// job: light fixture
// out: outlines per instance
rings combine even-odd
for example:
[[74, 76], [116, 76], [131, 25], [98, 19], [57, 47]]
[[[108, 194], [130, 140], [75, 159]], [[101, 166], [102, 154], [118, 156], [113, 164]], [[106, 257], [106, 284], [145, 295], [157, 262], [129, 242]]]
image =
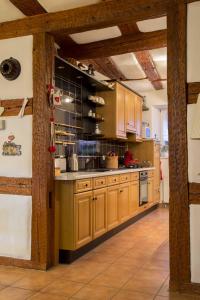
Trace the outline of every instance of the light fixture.
[[73, 102], [74, 100], [74, 98], [70, 92], [67, 94], [63, 93], [62, 100], [63, 101], [61, 101], [63, 105], [65, 105]]

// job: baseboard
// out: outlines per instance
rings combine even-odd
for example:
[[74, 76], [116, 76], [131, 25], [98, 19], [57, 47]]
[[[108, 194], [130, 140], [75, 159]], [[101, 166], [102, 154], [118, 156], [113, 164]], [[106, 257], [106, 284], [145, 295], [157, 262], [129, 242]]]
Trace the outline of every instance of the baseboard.
[[98, 238], [92, 241], [86, 245], [78, 249], [73, 251], [71, 250], [59, 250], [59, 262], [65, 264], [69, 264], [85, 254], [99, 245], [113, 236], [132, 224], [133, 224], [145, 216], [153, 211], [158, 208], [158, 204], [156, 204], [145, 211], [133, 217], [127, 221], [115, 228], [105, 233], [105, 234]]

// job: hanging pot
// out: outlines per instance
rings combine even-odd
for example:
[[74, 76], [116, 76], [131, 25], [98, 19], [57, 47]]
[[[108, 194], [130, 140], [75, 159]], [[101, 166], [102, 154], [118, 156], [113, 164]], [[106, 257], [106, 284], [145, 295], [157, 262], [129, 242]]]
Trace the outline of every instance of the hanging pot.
[[4, 78], [11, 81], [14, 80], [20, 75], [21, 71], [21, 66], [18, 60], [14, 58], [11, 57], [11, 58], [4, 60], [0, 65], [0, 71]]

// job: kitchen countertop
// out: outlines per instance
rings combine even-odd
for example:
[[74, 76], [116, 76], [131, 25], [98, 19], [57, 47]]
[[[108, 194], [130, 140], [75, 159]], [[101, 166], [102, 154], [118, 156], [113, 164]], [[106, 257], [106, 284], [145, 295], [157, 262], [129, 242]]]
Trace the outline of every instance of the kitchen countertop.
[[71, 181], [81, 179], [91, 178], [98, 177], [116, 175], [126, 173], [131, 173], [143, 171], [148, 171], [155, 170], [155, 167], [151, 167], [147, 168], [129, 169], [121, 169], [108, 171], [102, 172], [89, 172], [85, 171], [75, 172], [69, 172], [63, 173], [59, 176], [57, 176], [56, 175], [55, 180], [67, 181]]

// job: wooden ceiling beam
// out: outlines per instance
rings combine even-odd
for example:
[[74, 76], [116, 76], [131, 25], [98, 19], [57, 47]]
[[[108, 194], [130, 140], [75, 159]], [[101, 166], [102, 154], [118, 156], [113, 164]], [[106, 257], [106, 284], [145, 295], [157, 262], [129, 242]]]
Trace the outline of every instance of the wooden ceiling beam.
[[67, 45], [63, 44], [62, 51], [65, 52], [65, 56], [72, 57], [79, 59], [92, 59], [97, 58], [106, 57], [128, 53], [154, 49], [166, 47], [167, 43], [167, 30], [161, 30], [147, 33], [142, 33], [140, 32], [136, 34], [123, 35], [119, 37], [102, 41], [81, 45], [77, 45], [74, 47], [67, 47]]
[[158, 73], [154, 63], [148, 51], [141, 51], [143, 52], [139, 52], [135, 53], [136, 58], [141, 66], [144, 72], [153, 86], [157, 90], [163, 89], [163, 85], [162, 85], [160, 76]]
[[[96, 70], [106, 76], [112, 79], [121, 79], [125, 80], [126, 79], [114, 63], [110, 58], [103, 59], [100, 64], [99, 60], [88, 61], [87, 64], [93, 64]], [[48, 12], [41, 6], [37, 0], [30, 0], [25, 3], [24, 0], [10, 0], [16, 7], [26, 15], [29, 16], [39, 14], [44, 14]], [[78, 45], [73, 41], [69, 35], [56, 33], [58, 34], [55, 35], [55, 40], [57, 43], [61, 48], [61, 49], [65, 48], [73, 48]], [[66, 55], [63, 54], [65, 53], [61, 50], [60, 53], [61, 57], [67, 59]]]
[[188, 104], [196, 104], [198, 99], [198, 95], [200, 94], [200, 82], [196, 82], [192, 83], [188, 83], [187, 85], [188, 97]]
[[91, 64], [94, 66], [95, 70], [99, 72], [105, 76], [110, 78], [112, 80], [119, 80], [126, 81], [126, 77], [124, 75], [118, 68], [111, 58], [109, 57], [104, 57], [104, 58], [84, 60], [82, 61], [81, 62], [87, 65]]
[[130, 22], [135, 22], [152, 18], [160, 17], [166, 14], [168, 0], [134, 0], [136, 1], [128, 0], [112, 0], [107, 2], [102, 2], [95, 4], [59, 12], [49, 13], [41, 15], [32, 16], [28, 18], [18, 19], [18, 20], [0, 23], [0, 39], [8, 38], [27, 35], [43, 32], [51, 32], [62, 31], [68, 34], [76, 33], [94, 29], [103, 28], [122, 24]]
[[14, 5], [23, 13], [27, 16], [31, 16], [41, 14], [43, 14], [47, 12], [41, 5], [37, 0], [10, 0], [10, 2]]

